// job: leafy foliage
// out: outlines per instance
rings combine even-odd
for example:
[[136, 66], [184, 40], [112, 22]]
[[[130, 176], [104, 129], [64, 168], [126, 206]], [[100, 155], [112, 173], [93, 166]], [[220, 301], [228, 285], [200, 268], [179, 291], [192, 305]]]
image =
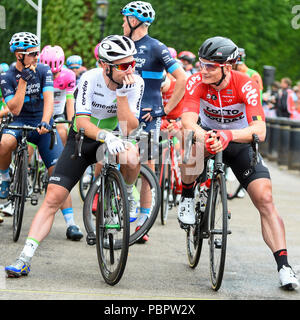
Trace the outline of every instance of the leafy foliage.
[[[247, 57], [247, 65], [257, 70], [262, 74], [264, 65], [271, 65], [276, 67], [276, 79], [288, 76], [295, 81], [300, 80], [300, 46], [298, 45], [300, 33], [300, 29], [293, 29], [291, 22], [295, 16], [292, 12], [292, 8], [297, 4], [298, 0], [248, 0], [244, 1], [232, 0], [204, 0], [200, 1], [190, 0], [149, 0], [156, 12], [156, 19], [150, 28], [149, 33], [152, 37], [157, 38], [167, 45], [176, 49], [178, 53], [183, 50], [188, 50], [197, 54], [199, 47], [206, 38], [217, 35], [229, 37], [240, 47], [245, 48]], [[42, 47], [47, 44], [58, 44], [64, 49], [66, 57], [72, 54], [78, 54], [82, 56], [85, 64], [88, 68], [95, 67], [94, 48], [99, 41], [101, 36], [100, 27], [101, 23], [96, 14], [96, 0], [43, 0], [43, 14]], [[0, 30], [1, 38], [0, 51], [1, 61], [12, 62], [15, 57], [9, 52], [8, 43], [13, 33], [26, 30], [36, 34], [36, 13], [25, 0], [1, 0], [1, 4], [6, 8], [7, 30]], [[110, 34], [122, 34], [122, 16], [119, 11], [130, 0], [109, 0], [109, 13], [105, 23], [104, 36]]]

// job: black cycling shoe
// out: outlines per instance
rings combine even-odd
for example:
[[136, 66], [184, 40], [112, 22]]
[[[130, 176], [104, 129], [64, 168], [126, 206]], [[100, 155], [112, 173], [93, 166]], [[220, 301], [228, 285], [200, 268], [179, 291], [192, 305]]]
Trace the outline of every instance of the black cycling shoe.
[[78, 226], [74, 225], [72, 225], [68, 227], [66, 233], [67, 238], [73, 241], [79, 241], [83, 236], [83, 235]]

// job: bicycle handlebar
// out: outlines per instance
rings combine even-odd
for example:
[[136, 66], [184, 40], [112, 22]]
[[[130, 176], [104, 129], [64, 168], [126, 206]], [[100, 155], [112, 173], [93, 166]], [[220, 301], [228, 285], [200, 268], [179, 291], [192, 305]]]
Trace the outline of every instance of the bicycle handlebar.
[[[19, 125], [9, 125], [9, 124], [12, 120], [13, 119], [12, 116], [8, 116], [1, 122], [0, 129], [0, 141], [1, 141], [3, 133], [3, 129], [20, 130], [27, 132], [36, 130], [39, 127], [35, 127], [27, 125], [17, 126]], [[50, 145], [49, 147], [51, 151], [57, 142], [56, 137], [56, 127], [54, 123], [51, 130], [49, 130], [49, 131], [51, 135]]]

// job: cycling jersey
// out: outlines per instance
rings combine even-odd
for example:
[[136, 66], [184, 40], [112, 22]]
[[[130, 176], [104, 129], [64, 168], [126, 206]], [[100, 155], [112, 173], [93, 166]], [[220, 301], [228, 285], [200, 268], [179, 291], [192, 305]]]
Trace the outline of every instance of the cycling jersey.
[[204, 127], [220, 130], [225, 129], [241, 129], [247, 127], [253, 120], [261, 120], [265, 121], [265, 117], [263, 109], [260, 102], [259, 89], [256, 83], [245, 74], [235, 71], [231, 71], [231, 76], [230, 81], [227, 87], [219, 91], [215, 90], [212, 86], [205, 84], [201, 82], [201, 73], [197, 73], [193, 75], [187, 80], [186, 91], [184, 98], [184, 103], [183, 112], [195, 112], [200, 115], [201, 125]]
[[[158, 109], [162, 107], [162, 98], [160, 89], [163, 78], [163, 72], [165, 68], [167, 72], [172, 74], [176, 69], [180, 67], [179, 63], [174, 59], [172, 57], [168, 49], [164, 44], [148, 35], [135, 42], [137, 54], [133, 55], [136, 61], [136, 72], [145, 80], [145, 91], [141, 103], [142, 109], [147, 108]], [[140, 118], [147, 112], [141, 112]]]
[[[76, 117], [90, 117], [91, 122], [100, 128], [113, 130], [118, 126], [117, 109], [117, 104], [116, 91], [108, 89], [103, 76], [103, 68], [95, 68], [84, 73], [81, 78], [78, 87], [78, 92], [75, 103], [75, 111]], [[139, 118], [140, 110], [140, 103], [142, 99], [144, 88], [144, 81], [140, 76], [133, 74], [135, 80], [136, 86], [129, 91], [127, 96], [130, 110], [134, 114], [136, 118]], [[77, 131], [76, 125], [76, 121], [74, 121], [74, 130]]]
[[[80, 157], [74, 158], [70, 157], [74, 152], [76, 143], [75, 136], [77, 131], [76, 122], [76, 117], [89, 117], [91, 122], [100, 128], [114, 130], [118, 126], [117, 109], [117, 99], [116, 92], [107, 88], [103, 74], [103, 68], [95, 68], [84, 73], [81, 78], [78, 86], [78, 90], [76, 94], [75, 111], [76, 116], [68, 136], [67, 142], [50, 178], [49, 183], [57, 184], [65, 188], [70, 191], [75, 185], [83, 174], [88, 166], [99, 161], [96, 156], [98, 148], [102, 143], [93, 139], [84, 136], [82, 147], [82, 153]], [[142, 98], [144, 87], [144, 81], [140, 76], [133, 74], [136, 85], [127, 94], [130, 111], [138, 118], [140, 110], [140, 103]]]
[[[183, 112], [195, 112], [200, 115], [201, 127], [206, 130], [216, 129], [221, 130], [242, 129], [248, 127], [251, 122], [257, 120], [265, 121], [264, 112], [260, 102], [259, 89], [255, 81], [251, 80], [247, 75], [237, 71], [231, 71], [231, 77], [227, 87], [219, 91], [215, 90], [212, 86], [205, 84], [201, 82], [201, 72], [190, 77], [187, 81]], [[231, 167], [239, 182], [240, 182], [246, 190], [250, 182], [260, 178], [270, 178], [269, 171], [262, 159], [261, 156], [256, 166], [252, 167], [251, 162], [253, 150], [250, 144], [242, 143], [230, 142], [228, 146], [223, 152], [223, 162]]]
[[68, 69], [64, 68], [63, 68], [60, 73], [58, 77], [54, 79], [54, 110], [53, 115], [60, 115], [64, 113], [65, 106], [67, 98], [68, 99], [73, 99], [73, 93], [75, 88], [76, 82], [76, 76], [74, 72]]
[[[26, 90], [23, 107], [19, 115], [14, 117], [15, 120], [25, 118], [42, 118], [44, 105], [43, 92], [49, 91], [53, 91], [53, 78], [52, 73], [48, 65], [41, 64], [37, 64], [36, 70], [35, 74], [33, 78], [27, 82]], [[21, 72], [14, 67], [14, 68], [8, 70], [7, 72], [0, 75], [0, 84], [3, 96], [6, 104], [13, 98], [17, 89], [19, 79], [21, 78]]]

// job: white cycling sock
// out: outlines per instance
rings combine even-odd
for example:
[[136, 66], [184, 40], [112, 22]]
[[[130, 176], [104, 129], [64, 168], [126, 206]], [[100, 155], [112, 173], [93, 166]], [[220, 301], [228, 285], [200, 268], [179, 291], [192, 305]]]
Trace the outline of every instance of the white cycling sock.
[[35, 251], [39, 245], [39, 241], [36, 240], [32, 238], [27, 238], [25, 244], [25, 245], [22, 252], [21, 251], [20, 257], [24, 259], [29, 262], [33, 256], [35, 252]]

